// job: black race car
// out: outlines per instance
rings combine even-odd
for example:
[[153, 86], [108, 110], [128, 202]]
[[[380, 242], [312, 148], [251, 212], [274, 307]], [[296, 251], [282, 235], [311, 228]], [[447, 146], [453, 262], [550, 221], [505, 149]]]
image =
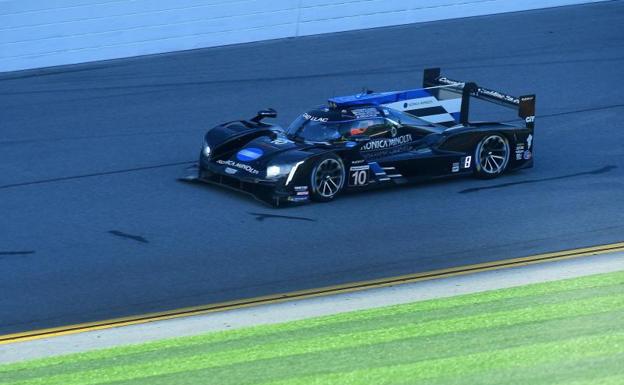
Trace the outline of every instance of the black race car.
[[[474, 83], [457, 81], [441, 76], [439, 68], [424, 70], [423, 88], [403, 91], [377, 93], [368, 91], [355, 95], [329, 99], [328, 104], [303, 113], [286, 129], [266, 123], [262, 119], [276, 117], [276, 110], [270, 109], [261, 111], [253, 119], [228, 122], [217, 126], [207, 132], [199, 159], [198, 175], [190, 179], [219, 184], [252, 194], [256, 198], [277, 206], [290, 202], [329, 202], [345, 190], [359, 190], [378, 186], [403, 184], [409, 182], [457, 175], [472, 174], [481, 178], [494, 178], [509, 170], [533, 167], [533, 134], [535, 110], [535, 95], [516, 97], [478, 86]], [[524, 126], [487, 122], [468, 122], [470, 98], [476, 98], [516, 108], [525, 122]]]

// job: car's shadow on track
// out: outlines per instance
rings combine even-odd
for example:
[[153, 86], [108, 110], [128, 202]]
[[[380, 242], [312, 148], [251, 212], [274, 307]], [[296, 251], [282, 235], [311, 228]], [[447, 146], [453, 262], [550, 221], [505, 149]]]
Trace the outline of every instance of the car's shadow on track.
[[483, 190], [496, 189], [514, 186], [524, 184], [532, 184], [545, 182], [549, 181], [565, 179], [588, 175], [597, 175], [607, 173], [617, 168], [617, 166], [613, 165], [608, 165], [594, 170], [569, 174], [565, 175], [533, 179], [520, 181], [516, 181], [481, 187], [470, 188], [459, 191], [462, 194], [475, 192]]
[[[363, 198], [372, 204], [371, 197], [383, 197], [383, 200], [387, 200], [389, 196], [397, 194], [405, 194], [406, 189], [413, 190], [432, 187], [442, 185], [448, 185], [451, 192], [451, 186], [456, 186], [471, 180], [470, 177], [461, 176], [436, 179], [419, 182], [412, 182], [394, 186], [380, 186], [361, 191], [351, 191], [342, 193], [335, 201], [329, 202], [326, 204], [334, 205], [341, 201], [356, 201]], [[221, 185], [207, 183], [192, 177], [182, 177], [177, 179], [178, 182], [197, 188], [205, 189], [211, 193], [234, 199], [244, 205], [252, 204], [258, 208], [273, 209], [276, 211], [291, 210], [296, 210], [306, 206], [315, 205], [327, 206], [325, 204], [313, 202], [295, 204], [295, 203], [281, 205], [276, 207], [267, 202], [257, 198], [248, 193], [229, 188]], [[269, 215], [257, 220], [262, 221], [267, 218], [271, 218], [284, 217], [284, 219], [291, 219], [280, 215]], [[294, 217], [292, 219], [314, 220], [310, 218]], [[487, 189], [488, 187], [472, 187], [475, 189]], [[250, 215], [260, 215], [259, 213], [255, 213], [249, 212]], [[521, 170], [514, 173], [515, 175], [522, 172]], [[473, 179], [472, 180], [478, 182], [484, 182]]]
[[[449, 186], [449, 192], [453, 192], [452, 188], [467, 183], [478, 185], [466, 188], [454, 192], [461, 194], [465, 194], [529, 184], [534, 184], [593, 175], [598, 175], [608, 173], [618, 168], [614, 165], [607, 165], [596, 169], [562, 175], [520, 180], [516, 180], [526, 175], [526, 170], [518, 170], [503, 177], [512, 179], [503, 183], [491, 184], [492, 181], [475, 179], [465, 176], [450, 177], [418, 182], [412, 182], [394, 186], [381, 186], [361, 191], [352, 191], [343, 193], [337, 200], [341, 201], [345, 200], [354, 201], [361, 199], [370, 200], [370, 196], [382, 197], [386, 200], [388, 196], [405, 193], [406, 189], [412, 190], [445, 185]], [[204, 182], [191, 178], [178, 178], [178, 181], [186, 184], [208, 189], [213, 193], [226, 195], [244, 203], [252, 202], [258, 207], [283, 210], [300, 208], [305, 206], [319, 204], [312, 202], [305, 204], [286, 204], [276, 207], [267, 202], [252, 196], [251, 194]], [[296, 217], [248, 212], [251, 215], [256, 216], [256, 220], [261, 221], [270, 218], [278, 218], [309, 221], [315, 221], [315, 219], [304, 217]], [[336, 204], [334, 201], [328, 204]]]

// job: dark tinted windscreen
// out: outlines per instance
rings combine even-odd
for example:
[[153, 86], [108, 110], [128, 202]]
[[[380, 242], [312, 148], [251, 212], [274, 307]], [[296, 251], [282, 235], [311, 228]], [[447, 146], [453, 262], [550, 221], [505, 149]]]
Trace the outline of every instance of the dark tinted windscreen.
[[327, 142], [339, 139], [342, 137], [340, 130], [340, 122], [327, 122], [308, 119], [303, 115], [298, 118], [288, 127], [287, 132], [289, 136], [305, 140], [319, 142]]

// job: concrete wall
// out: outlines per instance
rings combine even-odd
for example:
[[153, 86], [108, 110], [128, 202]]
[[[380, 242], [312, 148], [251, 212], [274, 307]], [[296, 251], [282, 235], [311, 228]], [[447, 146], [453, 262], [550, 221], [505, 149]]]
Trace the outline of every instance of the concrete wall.
[[0, 0], [0, 72], [166, 52], [264, 40], [453, 18], [593, 2], [605, 0], [229, 0]]

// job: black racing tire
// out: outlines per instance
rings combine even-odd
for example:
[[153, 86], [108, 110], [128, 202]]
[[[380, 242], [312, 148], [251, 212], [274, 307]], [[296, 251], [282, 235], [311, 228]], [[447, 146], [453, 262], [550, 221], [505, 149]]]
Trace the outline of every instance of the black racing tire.
[[493, 133], [483, 137], [476, 147], [474, 155], [474, 173], [476, 177], [484, 179], [490, 179], [498, 177], [504, 173], [509, 163], [511, 151], [510, 150], [509, 140], [503, 134]]
[[313, 201], [320, 202], [328, 202], [333, 200], [343, 189], [346, 178], [346, 173], [344, 164], [340, 157], [334, 154], [327, 154], [318, 158], [311, 169], [309, 186], [310, 196]]

